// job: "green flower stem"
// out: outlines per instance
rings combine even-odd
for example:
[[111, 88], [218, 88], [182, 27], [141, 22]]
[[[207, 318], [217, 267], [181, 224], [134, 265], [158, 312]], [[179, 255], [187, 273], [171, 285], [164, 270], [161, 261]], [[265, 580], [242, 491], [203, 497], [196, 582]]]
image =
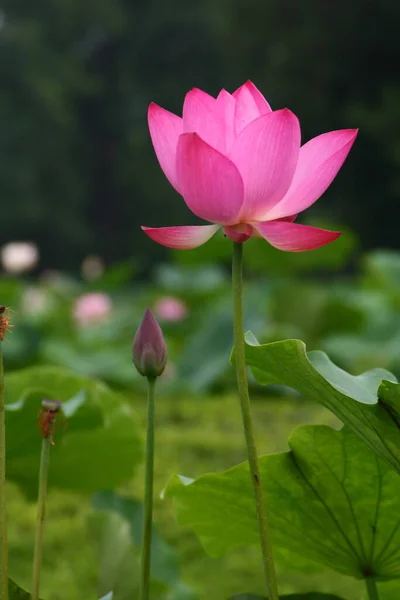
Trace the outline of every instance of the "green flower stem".
[[379, 600], [378, 590], [377, 587], [376, 582], [373, 578], [369, 577], [368, 576], [365, 580], [366, 585], [367, 589], [368, 595], [369, 600]]
[[150, 594], [150, 577], [151, 555], [152, 524], [153, 502], [154, 441], [155, 427], [155, 415], [154, 400], [156, 377], [148, 377], [148, 394], [147, 417], [146, 449], [145, 464], [145, 484], [144, 507], [142, 543], [141, 566], [140, 595], [140, 600], [149, 600]]
[[42, 561], [44, 528], [46, 512], [47, 492], [48, 473], [50, 449], [52, 444], [52, 438], [55, 422], [55, 418], [49, 428], [47, 437], [43, 438], [40, 464], [39, 481], [38, 501], [34, 552], [31, 600], [39, 600], [40, 574]]
[[5, 407], [4, 384], [4, 375], [2, 354], [1, 341], [0, 342], [0, 600], [8, 600], [8, 558], [7, 535], [6, 508], [6, 465], [5, 456], [6, 452], [5, 431]]
[[267, 595], [270, 600], [279, 600], [279, 595], [266, 512], [266, 505], [264, 500], [253, 428], [247, 378], [247, 371], [245, 359], [245, 346], [243, 326], [242, 274], [243, 252], [243, 244], [234, 242], [233, 247], [232, 276], [234, 303], [234, 334], [235, 358], [237, 381], [243, 424], [247, 447], [249, 467], [254, 491], [261, 547], [267, 587]]

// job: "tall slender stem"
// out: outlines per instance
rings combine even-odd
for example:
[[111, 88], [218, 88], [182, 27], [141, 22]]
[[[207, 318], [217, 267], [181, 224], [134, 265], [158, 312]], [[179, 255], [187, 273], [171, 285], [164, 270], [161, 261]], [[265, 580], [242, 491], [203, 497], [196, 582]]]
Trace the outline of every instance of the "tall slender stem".
[[366, 585], [367, 589], [368, 595], [369, 600], [379, 600], [379, 598], [377, 586], [376, 582], [373, 578], [369, 577], [368, 576], [365, 580]]
[[55, 423], [51, 423], [48, 436], [43, 439], [40, 464], [37, 514], [34, 551], [33, 570], [31, 600], [39, 600], [40, 575], [42, 562], [44, 528], [46, 512], [48, 471], [50, 450], [52, 443], [52, 435]]
[[155, 417], [154, 398], [156, 377], [148, 377], [148, 394], [147, 417], [146, 449], [145, 464], [145, 484], [144, 507], [142, 543], [141, 568], [140, 593], [140, 600], [149, 600], [150, 594], [150, 577], [151, 555], [152, 522], [153, 504], [153, 482], [154, 460], [154, 449]]
[[263, 561], [267, 587], [267, 595], [270, 600], [279, 600], [279, 596], [276, 576], [266, 512], [266, 505], [264, 500], [253, 428], [247, 378], [247, 371], [245, 357], [245, 347], [243, 327], [242, 273], [243, 253], [243, 244], [234, 242], [233, 247], [232, 274], [234, 305], [234, 333], [235, 359], [238, 391], [241, 405], [242, 418], [247, 447], [248, 459], [252, 483], [253, 485]]
[[8, 558], [7, 535], [6, 504], [6, 461], [5, 422], [5, 407], [4, 384], [4, 375], [2, 354], [1, 341], [0, 342], [0, 600], [8, 600]]

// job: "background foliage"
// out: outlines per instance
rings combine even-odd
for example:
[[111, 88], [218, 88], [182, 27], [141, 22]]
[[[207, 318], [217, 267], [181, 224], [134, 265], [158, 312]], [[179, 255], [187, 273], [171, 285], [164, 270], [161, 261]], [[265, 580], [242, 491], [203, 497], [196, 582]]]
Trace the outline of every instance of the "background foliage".
[[[169, 349], [168, 368], [160, 381], [157, 408], [156, 493], [157, 565], [152, 594], [158, 600], [193, 600], [210, 597], [222, 600], [240, 592], [263, 593], [263, 584], [257, 547], [237, 549], [215, 560], [208, 557], [193, 534], [176, 523], [171, 501], [158, 498], [173, 472], [196, 478], [212, 470], [223, 471], [246, 459], [233, 371], [228, 361], [232, 346], [230, 279], [228, 264], [230, 245], [221, 235], [196, 252], [172, 253], [169, 263], [159, 263], [150, 282], [144, 283], [134, 276], [131, 262], [116, 265], [91, 282], [61, 273], [35, 280], [0, 277], [0, 297], [16, 311], [11, 314], [15, 326], [4, 349], [8, 377], [7, 386], [9, 447], [11, 576], [21, 585], [29, 589], [32, 539], [35, 516], [34, 496], [35, 466], [41, 440], [35, 419], [42, 395], [63, 398], [70, 410], [68, 427], [57, 429], [52, 457], [52, 478], [43, 581], [43, 597], [60, 600], [98, 597], [113, 586], [118, 600], [131, 596], [137, 583], [138, 535], [142, 489], [141, 442], [144, 430], [145, 408], [143, 379], [137, 375], [131, 363], [131, 339], [147, 304], [157, 313], [159, 301], [171, 295], [185, 304], [186, 315], [175, 322], [160, 318]], [[292, 337], [306, 340], [308, 350], [328, 349], [333, 360], [354, 375], [374, 367], [388, 368], [400, 376], [398, 323], [400, 255], [393, 251], [360, 252], [356, 237], [348, 231], [338, 242], [317, 252], [295, 256], [289, 262], [286, 255], [254, 240], [246, 242], [246, 328], [251, 328], [261, 343]], [[365, 380], [347, 376], [345, 390], [338, 370], [330, 363], [312, 362], [330, 384], [320, 388], [320, 398], [295, 383], [303, 379], [300, 362], [274, 374], [265, 362], [253, 373], [262, 384], [273, 381], [297, 387], [307, 398], [302, 400], [290, 387], [260, 387], [254, 377], [251, 381], [254, 417], [260, 453], [286, 451], [288, 436], [297, 425], [317, 423], [340, 426], [334, 416], [312, 401], [339, 402], [344, 393], [371, 404]], [[336, 593], [345, 600], [363, 600], [363, 584], [325, 570], [303, 573], [280, 555], [278, 563], [282, 593], [315, 591]], [[83, 325], [74, 317], [76, 303], [82, 295], [96, 290], [109, 294], [112, 309], [100, 322]], [[118, 485], [116, 492], [91, 496], [91, 492]], [[373, 401], [381, 373], [371, 380]], [[398, 594], [392, 583], [384, 583], [385, 593]], [[262, 359], [263, 347], [254, 347], [255, 360]], [[114, 390], [93, 381], [93, 377], [104, 379]], [[98, 473], [99, 447], [103, 451], [102, 468]], [[330, 386], [343, 386], [333, 395]]]

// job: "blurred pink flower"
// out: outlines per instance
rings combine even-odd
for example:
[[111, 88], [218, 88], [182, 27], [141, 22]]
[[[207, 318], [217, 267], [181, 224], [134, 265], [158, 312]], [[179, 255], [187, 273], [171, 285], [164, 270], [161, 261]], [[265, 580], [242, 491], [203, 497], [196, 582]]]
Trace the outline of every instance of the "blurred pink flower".
[[32, 317], [41, 316], [51, 309], [53, 305], [53, 301], [48, 291], [37, 286], [30, 286], [25, 289], [22, 295], [21, 303], [22, 312]]
[[37, 266], [39, 259], [39, 252], [36, 244], [29, 242], [11, 242], [1, 247], [1, 259], [2, 265], [5, 271], [12, 274], [21, 274], [25, 272], [29, 272]]
[[101, 257], [94, 255], [88, 255], [83, 261], [81, 267], [81, 271], [83, 278], [89, 281], [92, 281], [102, 276], [105, 270], [105, 265], [103, 260]]
[[178, 298], [170, 296], [166, 296], [159, 299], [154, 306], [154, 310], [157, 316], [164, 321], [175, 322], [183, 321], [186, 317], [188, 312], [188, 307], [183, 301]]
[[106, 320], [111, 316], [112, 304], [110, 297], [106, 294], [101, 292], [94, 292], [85, 294], [77, 298], [74, 305], [73, 312], [75, 318], [79, 325], [83, 326], [98, 323]]
[[193, 213], [214, 225], [152, 228], [141, 227], [149, 237], [162, 245], [176, 249], [191, 249], [206, 243], [222, 225], [225, 234], [234, 241], [241, 242], [252, 236], [264, 238], [273, 246], [281, 250], [296, 252], [314, 249], [325, 245], [339, 237], [340, 233], [328, 231], [294, 223], [296, 216], [314, 203], [328, 188], [345, 160], [358, 132], [353, 129], [334, 131], [317, 136], [300, 147], [300, 126], [297, 117], [288, 109], [272, 111], [268, 103], [254, 84], [248, 81], [232, 94], [222, 90], [216, 99], [199, 89], [193, 89], [186, 95], [181, 118], [152, 103], [148, 115], [150, 134], [158, 160], [165, 175]]

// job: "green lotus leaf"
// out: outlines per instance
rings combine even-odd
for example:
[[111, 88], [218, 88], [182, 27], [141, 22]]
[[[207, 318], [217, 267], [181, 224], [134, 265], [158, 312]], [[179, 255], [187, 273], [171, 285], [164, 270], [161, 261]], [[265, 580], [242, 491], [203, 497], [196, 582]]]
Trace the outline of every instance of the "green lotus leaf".
[[[261, 479], [268, 502], [268, 509], [274, 548], [292, 552], [294, 568], [302, 569], [305, 558], [314, 563], [357, 578], [373, 577], [381, 581], [400, 578], [400, 521], [398, 511], [398, 500], [400, 493], [400, 477], [348, 428], [338, 431], [326, 426], [304, 426], [295, 430], [289, 440], [290, 451], [261, 457], [260, 462]], [[247, 462], [219, 474], [207, 474], [194, 481], [175, 476], [169, 483], [165, 491], [165, 497], [174, 497], [179, 523], [192, 528], [200, 538], [207, 552], [212, 555], [220, 555], [236, 547], [259, 543], [253, 494]], [[296, 556], [302, 557], [296, 564]]]

